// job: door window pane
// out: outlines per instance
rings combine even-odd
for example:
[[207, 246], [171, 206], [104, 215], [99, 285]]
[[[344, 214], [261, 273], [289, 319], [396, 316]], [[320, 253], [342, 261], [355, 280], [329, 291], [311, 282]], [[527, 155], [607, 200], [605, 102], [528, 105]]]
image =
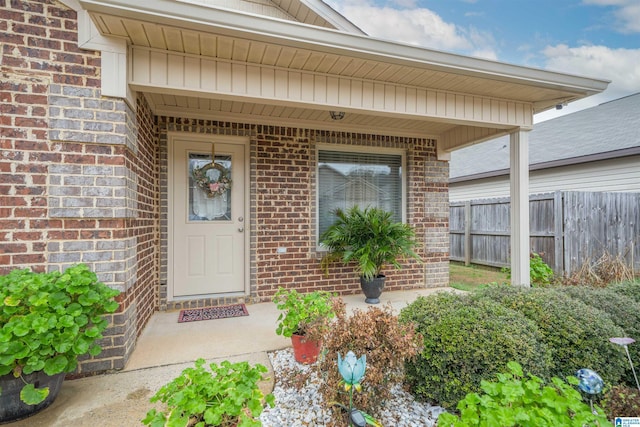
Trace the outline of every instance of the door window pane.
[[231, 171], [232, 165], [231, 156], [215, 155], [215, 163], [211, 163], [211, 155], [198, 153], [189, 153], [188, 164], [189, 177], [188, 182], [188, 217], [190, 221], [227, 221], [231, 219]]
[[394, 221], [402, 221], [402, 156], [397, 154], [377, 154], [320, 150], [318, 156], [318, 215], [319, 235], [323, 233], [335, 220], [334, 210], [338, 208], [347, 209], [356, 205], [362, 208], [370, 206], [380, 208], [386, 211], [392, 212]]

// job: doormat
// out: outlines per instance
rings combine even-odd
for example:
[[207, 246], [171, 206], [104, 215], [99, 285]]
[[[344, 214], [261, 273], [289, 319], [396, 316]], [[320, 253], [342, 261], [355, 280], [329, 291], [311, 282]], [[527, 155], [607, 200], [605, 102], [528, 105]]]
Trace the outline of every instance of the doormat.
[[185, 309], [180, 311], [178, 319], [178, 323], [225, 318], [245, 316], [249, 315], [245, 304], [233, 304], [233, 305], [209, 307], [190, 309]]

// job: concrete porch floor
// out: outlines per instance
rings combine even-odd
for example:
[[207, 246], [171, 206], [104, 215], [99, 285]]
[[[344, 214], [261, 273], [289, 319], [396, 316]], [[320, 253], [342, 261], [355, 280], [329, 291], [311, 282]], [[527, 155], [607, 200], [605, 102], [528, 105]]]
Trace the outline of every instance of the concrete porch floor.
[[[291, 341], [275, 334], [276, 321], [279, 313], [272, 302], [246, 305], [250, 316], [183, 323], [177, 323], [179, 311], [155, 313], [139, 338], [135, 348], [124, 370], [116, 373], [65, 381], [56, 400], [50, 407], [27, 419], [7, 424], [12, 427], [33, 427], [92, 426], [115, 427], [139, 426], [147, 411], [153, 407], [148, 400], [160, 387], [179, 375], [182, 370], [193, 365], [193, 361], [199, 358], [217, 362], [224, 360], [234, 362], [246, 360], [252, 364], [260, 363], [271, 369], [268, 352], [289, 347]], [[399, 310], [418, 297], [452, 288], [438, 288], [382, 293], [380, 306], [390, 302], [395, 310]], [[343, 297], [349, 310], [368, 307], [361, 293]]]

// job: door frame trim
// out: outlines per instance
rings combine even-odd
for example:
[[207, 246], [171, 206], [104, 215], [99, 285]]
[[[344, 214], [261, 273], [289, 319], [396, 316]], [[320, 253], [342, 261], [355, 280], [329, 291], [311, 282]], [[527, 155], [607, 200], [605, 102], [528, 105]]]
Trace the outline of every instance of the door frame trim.
[[[167, 302], [200, 299], [246, 296], [250, 296], [250, 243], [253, 220], [250, 205], [250, 190], [251, 186], [250, 179], [250, 138], [246, 136], [236, 136], [205, 134], [177, 131], [169, 131], [167, 135], [167, 263], [167, 293], [166, 298]], [[174, 251], [173, 246], [174, 234], [173, 213], [172, 208], [174, 204], [174, 191], [173, 187], [174, 179], [174, 154], [175, 143], [180, 140], [185, 140], [193, 142], [217, 142], [227, 144], [241, 145], [244, 149], [244, 178], [245, 182], [244, 211], [245, 224], [244, 243], [245, 264], [244, 269], [244, 292], [239, 292], [215, 294], [194, 295], [179, 297], [174, 297]]]

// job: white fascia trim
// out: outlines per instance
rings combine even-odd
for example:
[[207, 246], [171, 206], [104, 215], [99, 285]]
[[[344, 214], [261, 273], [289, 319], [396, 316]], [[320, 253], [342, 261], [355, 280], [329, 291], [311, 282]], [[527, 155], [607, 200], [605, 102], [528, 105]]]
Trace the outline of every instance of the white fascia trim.
[[438, 51], [309, 25], [295, 22], [242, 13], [225, 9], [217, 9], [167, 0], [138, 0], [134, 2], [127, 0], [78, 0], [82, 7], [91, 12], [102, 13], [206, 32], [212, 32], [270, 43], [383, 62], [521, 84], [554, 89], [575, 93], [576, 99], [601, 92], [606, 89], [610, 81], [526, 67]]
[[315, 13], [325, 19], [329, 23], [338, 29], [355, 34], [366, 35], [366, 33], [327, 4], [320, 0], [298, 0], [305, 5]]
[[102, 36], [91, 19], [88, 12], [82, 8], [77, 0], [61, 0], [63, 4], [76, 11], [78, 22], [78, 47], [82, 49], [100, 51], [101, 53], [101, 94], [105, 96], [121, 98], [128, 102], [131, 107], [135, 105], [135, 96], [128, 87], [127, 64], [127, 40], [118, 38]]

